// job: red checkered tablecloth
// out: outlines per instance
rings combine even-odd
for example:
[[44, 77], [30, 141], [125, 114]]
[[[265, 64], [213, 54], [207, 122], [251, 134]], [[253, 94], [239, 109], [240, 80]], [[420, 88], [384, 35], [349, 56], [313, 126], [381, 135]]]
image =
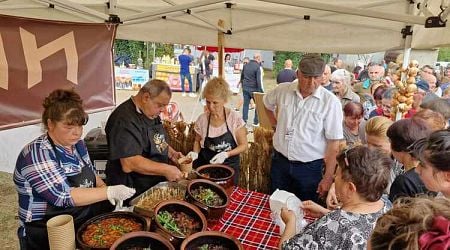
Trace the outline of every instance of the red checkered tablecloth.
[[221, 231], [233, 236], [237, 238], [242, 244], [245, 249], [278, 249], [278, 243], [280, 238], [278, 226], [273, 223], [270, 215], [271, 211], [269, 205], [269, 195], [246, 190], [238, 187], [235, 187], [230, 197], [230, 203], [221, 219], [213, 225], [210, 225], [210, 230]]

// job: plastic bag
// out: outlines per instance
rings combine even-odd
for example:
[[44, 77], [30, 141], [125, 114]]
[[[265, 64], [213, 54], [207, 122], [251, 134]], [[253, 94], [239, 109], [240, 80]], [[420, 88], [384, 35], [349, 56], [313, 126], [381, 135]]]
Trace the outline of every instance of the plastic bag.
[[271, 218], [275, 224], [279, 226], [280, 232], [278, 233], [282, 234], [285, 228], [285, 224], [281, 218], [281, 208], [285, 207], [286, 208], [293, 211], [296, 217], [296, 233], [300, 233], [307, 224], [306, 219], [305, 221], [303, 211], [301, 208], [301, 200], [293, 194], [289, 192], [282, 190], [277, 189], [270, 197]]

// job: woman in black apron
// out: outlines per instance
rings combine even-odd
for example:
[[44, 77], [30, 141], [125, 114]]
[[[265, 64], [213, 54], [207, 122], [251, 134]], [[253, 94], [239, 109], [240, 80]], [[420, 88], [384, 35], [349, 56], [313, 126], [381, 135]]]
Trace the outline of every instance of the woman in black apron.
[[[193, 152], [191, 152], [187, 155], [194, 159], [194, 168], [211, 163], [218, 164], [223, 164], [232, 167], [235, 171], [234, 182], [237, 186], [239, 179], [240, 159], [239, 155], [247, 149], [247, 133], [244, 122], [237, 112], [232, 111], [224, 106], [230, 96], [229, 85], [223, 78], [212, 78], [206, 85], [203, 91], [203, 95], [206, 100], [208, 112], [203, 113], [197, 120], [195, 127], [197, 134]], [[225, 127], [226, 131], [219, 135], [210, 136], [210, 127], [219, 128]], [[203, 137], [203, 145], [200, 144]]]
[[87, 123], [87, 116], [82, 107], [82, 102], [80, 96], [72, 90], [55, 90], [43, 101], [44, 110], [42, 120], [47, 133], [42, 135], [26, 146], [19, 155], [14, 174], [14, 179], [19, 195], [19, 210], [20, 226], [18, 230], [19, 243], [22, 250], [39, 249], [49, 249], [49, 244], [46, 223], [52, 217], [63, 214], [73, 215], [75, 230], [84, 222], [98, 213], [111, 211], [112, 207], [101, 202], [108, 199], [112, 202], [126, 199], [134, 194], [134, 190], [123, 185], [106, 187], [103, 181], [95, 175], [95, 170], [90, 161], [85, 144], [80, 140], [83, 130], [82, 126]]

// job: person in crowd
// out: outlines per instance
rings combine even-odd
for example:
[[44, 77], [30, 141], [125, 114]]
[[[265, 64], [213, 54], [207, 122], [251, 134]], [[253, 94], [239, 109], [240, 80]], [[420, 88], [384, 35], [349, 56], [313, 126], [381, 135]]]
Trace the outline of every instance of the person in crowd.
[[25, 146], [18, 156], [13, 178], [18, 193], [19, 209], [19, 223], [18, 236], [21, 250], [40, 249], [49, 249], [49, 244], [46, 223], [52, 217], [63, 214], [73, 215], [75, 228], [79, 228], [84, 222], [101, 212], [111, 211], [113, 208], [101, 202], [108, 200], [114, 204], [131, 197], [136, 190], [122, 185], [114, 186], [107, 186], [96, 174], [95, 169], [89, 157], [85, 143], [81, 138], [83, 131], [83, 126], [87, 123], [88, 117], [83, 108], [81, 97], [73, 90], [56, 89], [43, 100], [43, 107], [42, 122], [46, 132]]
[[393, 123], [386, 132], [390, 140], [392, 154], [398, 162], [399, 161], [403, 166], [405, 172], [397, 176], [391, 186], [389, 194], [389, 199], [393, 201], [401, 197], [414, 197], [417, 195], [429, 193], [428, 191], [416, 172], [415, 169], [419, 162], [413, 154], [412, 154], [410, 146], [417, 140], [426, 137], [431, 133], [431, 129], [427, 126], [426, 122], [420, 119], [403, 119]]
[[[297, 73], [298, 83], [280, 85], [265, 95], [263, 100], [269, 119], [276, 128], [273, 139], [274, 152], [272, 157], [271, 180], [271, 191], [278, 189], [286, 190], [293, 193], [302, 200], [318, 200], [318, 195], [325, 196], [332, 183], [336, 165], [336, 156], [338, 152], [340, 142], [343, 138], [343, 130], [342, 126], [343, 116], [342, 107], [337, 97], [325, 89], [321, 85], [325, 62], [318, 55], [308, 54], [300, 61]], [[274, 116], [275, 106], [277, 110], [277, 117]], [[324, 176], [321, 174], [325, 164]]]
[[444, 199], [436, 199], [428, 197], [421, 197], [419, 198], [406, 198], [394, 203], [393, 208], [380, 217], [377, 222], [370, 238], [367, 249], [372, 250], [391, 250], [404, 249], [419, 250], [450, 249], [450, 200]]
[[196, 94], [194, 93], [191, 74], [190, 71], [190, 66], [192, 62], [192, 58], [190, 54], [191, 52], [189, 48], [185, 48], [182, 53], [178, 58], [180, 65], [180, 82], [182, 94], [183, 97], [186, 96], [185, 85], [185, 79], [187, 79], [189, 84], [189, 96], [192, 97], [196, 97]]
[[419, 73], [418, 78], [421, 79], [425, 80], [426, 76], [431, 75], [435, 75], [435, 71], [433, 67], [429, 65], [424, 65], [421, 69]]
[[354, 92], [360, 96], [361, 100], [361, 102], [365, 102], [366, 100], [365, 94], [370, 94], [370, 87], [376, 82], [385, 82], [384, 76], [384, 72], [385, 72], [383, 67], [377, 64], [370, 64], [368, 68], [368, 78], [358, 83], [356, 83], [353, 87]]
[[199, 62], [201, 71], [203, 78], [202, 80], [206, 82], [210, 79], [212, 74], [213, 74], [213, 62], [215, 59], [213, 55], [207, 50], [205, 49], [202, 53], [199, 59]]
[[182, 153], [175, 151], [166, 141], [166, 132], [161, 121], [160, 114], [168, 104], [171, 98], [171, 90], [165, 81], [154, 79], [145, 84], [136, 95], [119, 105], [112, 113], [109, 117], [105, 129], [109, 151], [109, 158], [105, 169], [107, 184], [122, 184], [136, 188], [136, 196], [142, 193], [162, 181], [177, 181], [183, 178], [182, 172], [175, 166], [169, 164], [169, 159], [173, 162], [177, 162], [179, 158], [183, 157]]
[[375, 102], [375, 105], [369, 114], [369, 118], [371, 118], [377, 116], [382, 116], [383, 114], [382, 99], [383, 95], [389, 87], [381, 83], [377, 84], [374, 84], [372, 89], [373, 89], [372, 95]]
[[231, 54], [227, 53], [226, 55], [225, 53], [224, 62], [224, 66], [227, 67], [234, 68], [234, 64], [232, 60], [231, 59]]
[[445, 119], [443, 115], [437, 112], [433, 111], [429, 109], [422, 109], [413, 116], [413, 119], [421, 119], [425, 121], [426, 122], [428, 127], [433, 131], [445, 129], [448, 127], [447, 121]]
[[423, 109], [429, 109], [439, 113], [443, 115], [446, 121], [448, 121], [450, 124], [450, 102], [447, 100], [442, 98], [438, 98], [425, 102], [424, 102], [419, 106]]
[[284, 69], [282, 70], [278, 73], [276, 81], [277, 83], [278, 84], [286, 82], [291, 82], [297, 79], [296, 73], [292, 68], [292, 61], [291, 59], [287, 59], [284, 64]]
[[334, 71], [331, 75], [331, 80], [332, 84], [333, 92], [340, 100], [342, 107], [344, 107], [347, 103], [352, 102], [360, 102], [360, 98], [357, 94], [352, 91], [351, 86], [351, 73], [344, 69], [339, 69]]
[[235, 112], [225, 106], [230, 96], [229, 85], [223, 78], [213, 78], [207, 84], [202, 94], [206, 100], [206, 105], [207, 111], [199, 116], [194, 127], [196, 134], [193, 152], [189, 152], [187, 156], [194, 160], [194, 167], [197, 167], [208, 164], [224, 164], [231, 167], [235, 170], [234, 183], [238, 185], [240, 164], [240, 154], [246, 150], [248, 144], [245, 123], [236, 111]]
[[323, 73], [322, 77], [322, 81], [321, 85], [326, 89], [332, 92], [333, 87], [331, 81], [330, 82], [331, 74], [331, 69], [329, 65], [325, 65], [324, 73]]
[[360, 65], [356, 65], [358, 66], [355, 66], [352, 72], [354, 74], [354, 78], [357, 79], [359, 78], [359, 75], [362, 70], [362, 67]]
[[[254, 59], [249, 61], [248, 63], [244, 65], [241, 75], [244, 104], [243, 105], [243, 120], [247, 124], [249, 107], [251, 99], [253, 99], [253, 92], [263, 92], [261, 74], [261, 67], [260, 65], [261, 61], [261, 57], [260, 53], [254, 53]], [[254, 127], [259, 126], [258, 116], [255, 109], [255, 113], [253, 123]]]
[[431, 191], [438, 192], [437, 197], [445, 197], [446, 199], [450, 199], [450, 129], [445, 130], [440, 130], [434, 132], [427, 137], [416, 141], [412, 147], [416, 156], [419, 159], [420, 163], [416, 168], [416, 170], [427, 189]]
[[341, 153], [338, 157], [338, 167], [335, 179], [335, 188], [338, 199], [341, 203], [341, 208], [331, 211], [311, 201], [302, 201], [302, 208], [308, 215], [321, 217], [317, 220], [306, 226], [300, 234], [295, 235], [296, 218], [294, 212], [282, 207], [281, 216], [286, 225], [284, 233], [280, 236], [280, 249], [365, 249], [368, 240], [378, 218], [388, 211], [393, 204], [381, 197], [388, 183], [390, 167], [393, 161], [379, 149], [370, 149], [365, 146], [356, 146]]
[[[381, 103], [381, 116], [383, 116], [387, 118], [391, 118], [392, 100], [397, 90], [395, 89], [397, 88], [390, 88], [383, 92]], [[376, 108], [374, 111], [373, 110], [369, 116], [369, 118], [371, 118], [380, 115], [378, 110]]]
[[365, 123], [362, 124], [363, 116], [363, 107], [361, 103], [357, 102], [350, 102], [345, 105], [343, 110], [344, 114], [343, 129], [344, 138], [347, 146], [359, 145], [362, 144], [362, 140], [364, 131], [364, 127]]
[[444, 99], [448, 99], [446, 100], [450, 99], [450, 87], [447, 87], [447, 88], [443, 90], [443, 93], [442, 98]]
[[396, 73], [398, 70], [400, 66], [397, 64], [393, 62], [390, 62], [388, 65], [385, 78], [386, 80], [387, 85], [392, 87], [393, 86], [394, 86], [396, 81], [399, 80], [399, 76]]
[[424, 74], [423, 80], [424, 80], [428, 83], [429, 87], [429, 91], [434, 94], [438, 97], [442, 97], [442, 90], [437, 83], [437, 78], [432, 74], [426, 74], [425, 76]]
[[339, 69], [343, 69], [344, 68], [344, 64], [342, 59], [337, 58], [333, 58], [332, 63], [334, 64], [330, 66], [331, 72], [329, 73], [333, 73], [335, 70]]

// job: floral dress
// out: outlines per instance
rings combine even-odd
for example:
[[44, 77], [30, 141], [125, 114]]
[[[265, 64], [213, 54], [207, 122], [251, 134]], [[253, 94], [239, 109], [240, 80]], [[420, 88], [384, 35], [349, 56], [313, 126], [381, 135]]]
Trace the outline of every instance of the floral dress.
[[367, 249], [366, 245], [377, 220], [381, 216], [393, 206], [383, 195], [384, 207], [377, 212], [368, 214], [360, 214], [349, 212], [339, 209], [333, 211], [325, 215], [305, 228], [302, 233], [296, 235], [282, 244], [282, 249], [289, 250], [305, 249], [312, 250], [324, 249], [328, 250], [341, 249]]

